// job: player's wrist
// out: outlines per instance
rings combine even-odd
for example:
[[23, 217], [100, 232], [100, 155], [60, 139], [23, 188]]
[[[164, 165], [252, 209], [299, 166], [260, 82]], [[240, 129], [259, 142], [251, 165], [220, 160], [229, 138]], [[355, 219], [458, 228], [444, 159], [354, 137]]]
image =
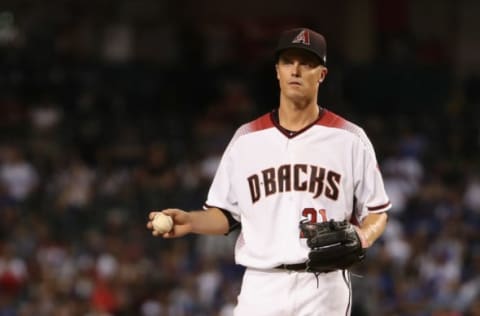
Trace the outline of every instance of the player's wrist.
[[193, 211], [186, 213], [186, 221], [188, 224], [190, 233], [212, 235], [222, 235], [228, 232], [228, 222], [227, 220], [221, 211], [215, 208], [211, 208], [206, 210]]
[[367, 235], [360, 227], [356, 226], [354, 226], [355, 229], [358, 235], [362, 245], [362, 248], [366, 248], [370, 247], [370, 243], [368, 239]]

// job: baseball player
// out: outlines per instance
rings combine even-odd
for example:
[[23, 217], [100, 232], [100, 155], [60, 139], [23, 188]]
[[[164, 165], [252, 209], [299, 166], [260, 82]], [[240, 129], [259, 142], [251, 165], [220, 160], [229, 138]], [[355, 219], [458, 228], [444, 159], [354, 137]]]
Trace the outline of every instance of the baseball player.
[[344, 316], [350, 314], [352, 300], [350, 275], [346, 267], [326, 269], [312, 267], [312, 250], [311, 243], [299, 228], [299, 223], [348, 222], [355, 228], [354, 233], [362, 250], [367, 249], [384, 231], [387, 220], [387, 211], [391, 206], [385, 191], [372, 144], [361, 128], [317, 104], [318, 91], [327, 74], [326, 61], [326, 41], [322, 35], [306, 28], [286, 30], [280, 37], [275, 55], [276, 59], [275, 69], [280, 89], [280, 102], [278, 108], [242, 126], [237, 130], [225, 151], [213, 181], [203, 210], [186, 212], [178, 209], [166, 209], [161, 212], [172, 217], [174, 225], [171, 231], [161, 234], [152, 229], [152, 220], [157, 212], [150, 212], [147, 226], [155, 236], [166, 238], [179, 237], [189, 233], [206, 234], [226, 234], [237, 228], [241, 229], [235, 248], [235, 261], [246, 268], [234, 314], [247, 316], [312, 315]]

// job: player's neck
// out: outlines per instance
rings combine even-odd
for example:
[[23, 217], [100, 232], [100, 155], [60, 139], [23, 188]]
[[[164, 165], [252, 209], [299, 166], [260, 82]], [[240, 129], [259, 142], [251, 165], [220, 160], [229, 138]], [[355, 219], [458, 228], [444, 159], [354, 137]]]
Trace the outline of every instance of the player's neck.
[[291, 131], [297, 131], [301, 130], [307, 126], [311, 124], [317, 120], [319, 115], [319, 106], [316, 104], [310, 104], [303, 106], [299, 106], [292, 103], [287, 103], [283, 102], [285, 103], [281, 103], [278, 111], [279, 115], [279, 124], [284, 128]]

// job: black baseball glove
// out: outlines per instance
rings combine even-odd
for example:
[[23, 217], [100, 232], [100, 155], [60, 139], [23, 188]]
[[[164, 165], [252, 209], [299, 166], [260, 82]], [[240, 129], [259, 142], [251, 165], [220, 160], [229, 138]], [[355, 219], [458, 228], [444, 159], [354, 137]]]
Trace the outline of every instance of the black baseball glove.
[[362, 246], [361, 241], [353, 225], [346, 221], [337, 221], [331, 220], [326, 222], [316, 223], [310, 223], [305, 220], [300, 222], [300, 228], [303, 235], [307, 240], [307, 244], [310, 249], [309, 258], [307, 265], [307, 271], [317, 273], [328, 272], [340, 269], [346, 269], [365, 258], [365, 250]]

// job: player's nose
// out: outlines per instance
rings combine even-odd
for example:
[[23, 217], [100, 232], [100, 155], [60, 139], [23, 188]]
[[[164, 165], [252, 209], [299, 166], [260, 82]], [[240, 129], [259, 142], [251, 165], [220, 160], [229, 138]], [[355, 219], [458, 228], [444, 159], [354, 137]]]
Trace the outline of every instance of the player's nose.
[[297, 77], [300, 73], [300, 63], [297, 61], [296, 61], [292, 63], [291, 71], [291, 75]]

